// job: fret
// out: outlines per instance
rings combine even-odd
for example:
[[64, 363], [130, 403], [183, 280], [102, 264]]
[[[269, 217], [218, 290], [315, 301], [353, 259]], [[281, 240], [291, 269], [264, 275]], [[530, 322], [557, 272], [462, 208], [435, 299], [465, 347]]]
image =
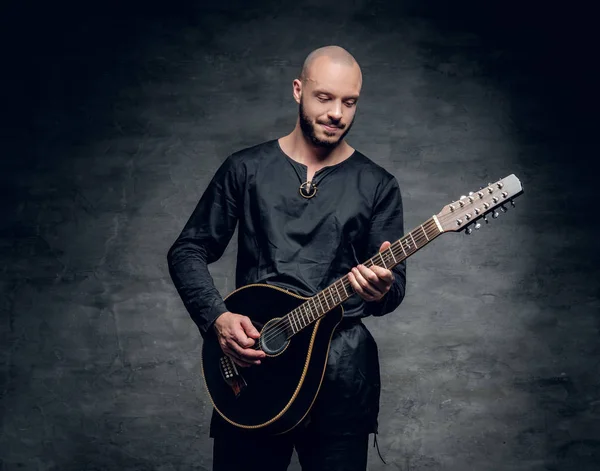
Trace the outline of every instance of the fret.
[[413, 242], [413, 245], [416, 247], [414, 248], [418, 248], [418, 245], [416, 243], [412, 234], [412, 232], [409, 233], [409, 234]]
[[343, 302], [344, 302], [344, 298], [340, 292], [340, 290], [338, 286], [339, 281], [336, 281], [334, 285], [335, 287], [336, 292], [337, 292], [340, 304]]
[[423, 225], [420, 226], [427, 240], [428, 241], [429, 241], [429, 237], [428, 237], [426, 232], [425, 231], [423, 227]]
[[[402, 240], [406, 243], [406, 247], [409, 252], [411, 249], [411, 247], [409, 242], [406, 238]], [[406, 252], [405, 253], [406, 255]]]
[[311, 298], [313, 303], [315, 315], [317, 317], [319, 317], [319, 313], [317, 305], [315, 299], [313, 298], [315, 297]]
[[330, 296], [330, 298], [334, 308], [339, 302], [339, 297], [338, 299], [337, 294], [334, 290], [332, 285], [330, 285], [327, 289]]
[[324, 296], [328, 305], [328, 311], [332, 309], [332, 307], [335, 307], [334, 301], [332, 297], [331, 296], [331, 292], [328, 287], [323, 291], [324, 295]]
[[325, 300], [325, 302], [327, 306], [327, 311], [331, 310], [330, 309], [326, 294], [323, 290], [322, 295]]
[[394, 264], [394, 261], [392, 255], [391, 249], [387, 249], [387, 250], [383, 252], [385, 263], [386, 261], [386, 268], [389, 269], [393, 268]]
[[304, 309], [308, 318], [311, 318], [311, 320], [314, 320], [314, 316], [313, 318], [312, 313], [309, 308], [308, 303], [303, 303]]
[[400, 242], [400, 246], [405, 256], [406, 258], [407, 256], [407, 254], [404, 248], [402, 242], [403, 244], [403, 240], [402, 239], [398, 242]]
[[391, 254], [395, 264], [397, 264], [398, 263], [395, 257], [391, 246], [390, 247], [388, 250], [389, 250]]
[[346, 290], [344, 281], [342, 281], [342, 286], [344, 289], [344, 291], [347, 299], [349, 296]]
[[348, 282], [348, 286], [347, 286], [350, 290], [351, 291], [351, 295], [355, 293], [355, 292], [350, 282], [349, 278], [346, 279], [348, 280], [344, 280]]
[[298, 326], [298, 330], [301, 330], [303, 328], [302, 318], [301, 316], [296, 315], [295, 318], [296, 323]]
[[337, 281], [332, 285], [335, 287], [338, 298], [338, 301], [336, 302], [341, 303], [342, 301], [342, 297], [341, 297], [337, 287]]
[[324, 307], [323, 308], [323, 304], [319, 296], [319, 294], [317, 294], [317, 299], [319, 302], [320, 307], [321, 305], [322, 313], [325, 313], [326, 311]]
[[380, 252], [378, 253], [382, 262], [384, 266], [384, 268], [388, 269], [387, 268], [387, 266], [385, 262], [381, 253]]
[[295, 326], [294, 317], [294, 312], [296, 311], [291, 311], [290, 314], [290, 325], [291, 325], [294, 332], [294, 333], [298, 332], [299, 329]]
[[296, 310], [293, 311], [296, 313], [296, 321], [299, 326], [300, 326], [299, 329], [300, 330], [304, 327], [303, 323], [304, 325], [303, 319], [304, 321], [304, 316], [302, 316], [300, 311]]

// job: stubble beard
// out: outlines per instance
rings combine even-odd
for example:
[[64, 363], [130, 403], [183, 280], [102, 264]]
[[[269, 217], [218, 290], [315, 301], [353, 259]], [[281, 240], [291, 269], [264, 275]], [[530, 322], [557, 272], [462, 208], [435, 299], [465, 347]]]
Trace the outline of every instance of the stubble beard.
[[305, 113], [302, 101], [302, 98], [299, 105], [299, 117], [300, 127], [305, 137], [309, 139], [314, 146], [326, 149], [334, 149], [341, 143], [352, 127], [354, 120], [349, 124], [338, 139], [334, 141], [324, 140], [320, 139], [316, 134], [315, 128], [320, 124], [313, 124]]

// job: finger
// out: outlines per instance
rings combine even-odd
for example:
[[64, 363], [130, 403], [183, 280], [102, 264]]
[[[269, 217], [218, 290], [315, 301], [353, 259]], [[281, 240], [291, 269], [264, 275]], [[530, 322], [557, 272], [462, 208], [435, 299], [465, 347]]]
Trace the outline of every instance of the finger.
[[365, 280], [369, 282], [369, 283], [378, 287], [382, 286], [383, 284], [378, 275], [380, 267], [374, 265], [369, 268], [361, 264], [356, 267]]
[[372, 294], [369, 284], [362, 275], [358, 269], [358, 268], [354, 267], [352, 270], [352, 275], [353, 275], [357, 285], [359, 286], [359, 291], [364, 294], [371, 296]]
[[254, 364], [260, 364], [260, 361], [250, 360], [246, 358], [242, 355], [230, 349], [227, 349], [228, 353], [228, 354], [232, 359], [236, 360], [236, 363], [242, 365], [240, 366], [248, 367], [253, 365]]
[[239, 357], [236, 353], [232, 352], [229, 348], [225, 347], [224, 349], [223, 347], [223, 352], [233, 361], [240, 366], [245, 367], [251, 366], [251, 364], [250, 363], [245, 361]]
[[241, 324], [247, 336], [257, 339], [261, 336], [260, 335], [258, 331], [254, 326], [251, 321], [248, 317], [243, 317], [241, 321]]
[[391, 246], [391, 243], [389, 241], [385, 241], [381, 246], [379, 252], [380, 252], [387, 249]]
[[262, 350], [256, 350], [249, 348], [243, 348], [233, 340], [228, 342], [228, 346], [230, 350], [231, 350], [244, 361], [255, 361], [261, 359], [259, 358], [264, 358], [265, 354]]
[[[384, 294], [388, 292], [394, 279], [393, 273], [388, 269], [386, 269], [375, 265], [369, 269], [365, 267], [361, 273], [365, 273], [365, 277], [372, 285], [376, 286], [380, 294]], [[375, 277], [372, 276], [374, 273]]]
[[379, 279], [384, 281], [388, 283], [392, 283], [394, 280], [394, 276], [391, 270], [387, 269], [378, 266], [374, 266], [370, 269], [376, 274]]
[[367, 301], [371, 301], [375, 297], [365, 290], [362, 285], [358, 283], [357, 277], [353, 270], [348, 277], [355, 292], [362, 298]]
[[354, 268], [356, 277], [358, 282], [363, 288], [366, 291], [370, 294], [377, 297], [382, 294], [383, 289], [382, 284], [378, 277], [372, 270], [368, 268], [363, 265], [359, 265], [358, 268]]
[[233, 329], [232, 336], [237, 343], [241, 346], [247, 348], [253, 346], [255, 342], [254, 339], [248, 337], [243, 327], [240, 326]]

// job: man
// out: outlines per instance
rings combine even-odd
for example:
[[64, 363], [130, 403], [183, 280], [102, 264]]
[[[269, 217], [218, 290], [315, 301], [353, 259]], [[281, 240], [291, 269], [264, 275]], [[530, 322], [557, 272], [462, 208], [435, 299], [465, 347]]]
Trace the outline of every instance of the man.
[[401, 194], [395, 177], [349, 145], [344, 138], [352, 127], [362, 84], [361, 70], [354, 57], [341, 47], [329, 46], [315, 50], [306, 58], [299, 78], [293, 81], [293, 97], [299, 105], [299, 116], [294, 130], [286, 136], [239, 151], [229, 156], [217, 171], [179, 237], [168, 253], [168, 264], [173, 281], [187, 309], [203, 337], [211, 328], [218, 334], [222, 350], [240, 367], [259, 368], [264, 352], [251, 348], [259, 334], [246, 316], [228, 311], [206, 267], [221, 257], [239, 222], [236, 288], [253, 283], [265, 283], [282, 287], [303, 296], [312, 296], [346, 274], [356, 294], [343, 303], [344, 317], [332, 338], [326, 370], [318, 396], [306, 419], [290, 432], [279, 436], [256, 438], [228, 424], [213, 410], [210, 434], [214, 439], [213, 470], [286, 470], [295, 446], [303, 470], [366, 470], [368, 435], [377, 432], [380, 386], [379, 363], [376, 342], [360, 319], [369, 315], [380, 316], [396, 310], [405, 295], [405, 263], [400, 263], [390, 270], [375, 266], [368, 268], [360, 264], [403, 236], [403, 214]]

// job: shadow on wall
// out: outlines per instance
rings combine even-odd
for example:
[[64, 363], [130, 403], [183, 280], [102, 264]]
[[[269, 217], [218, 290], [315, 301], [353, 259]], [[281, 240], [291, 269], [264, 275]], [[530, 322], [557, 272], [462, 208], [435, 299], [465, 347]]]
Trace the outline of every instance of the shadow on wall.
[[[597, 285], [600, 257], [595, 247], [597, 229], [594, 162], [598, 121], [595, 99], [599, 75], [593, 59], [591, 13], [577, 9], [577, 4], [564, 5], [559, 11], [547, 4], [536, 7], [532, 2], [483, 4], [461, 2], [463, 8], [433, 16], [430, 10], [419, 12], [439, 25], [441, 31], [474, 31], [484, 43], [460, 48], [459, 55], [472, 59], [483, 67], [481, 74], [510, 99], [511, 135], [515, 138], [519, 152], [514, 158], [514, 165], [525, 179], [525, 194], [521, 202], [524, 213], [518, 218], [527, 235], [524, 257], [534, 261], [514, 293], [514, 304], [522, 310], [513, 314], [523, 329], [524, 342], [517, 347], [530, 362], [525, 375], [515, 377], [513, 383], [514, 392], [524, 392], [535, 401], [536, 412], [521, 421], [524, 428], [518, 432], [519, 453], [526, 448], [546, 451], [542, 459], [547, 470], [595, 470], [600, 459], [600, 436], [592, 424], [597, 422], [597, 400], [600, 382], [595, 374], [600, 360], [598, 341], [600, 300]], [[451, 46], [425, 45], [440, 62], [452, 63], [454, 50]]]

